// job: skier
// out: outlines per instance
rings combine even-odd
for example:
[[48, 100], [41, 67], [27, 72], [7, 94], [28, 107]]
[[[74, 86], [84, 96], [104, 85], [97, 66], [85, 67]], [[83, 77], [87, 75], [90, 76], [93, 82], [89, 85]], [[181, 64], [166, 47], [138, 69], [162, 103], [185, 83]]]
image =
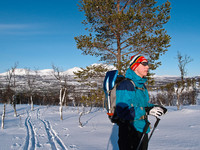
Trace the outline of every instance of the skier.
[[[153, 104], [149, 103], [149, 97], [148, 92], [144, 84], [147, 80], [146, 76], [149, 68], [147, 59], [143, 56], [139, 55], [135, 55], [131, 57], [129, 69], [126, 71], [126, 75], [125, 77], [129, 80], [123, 80], [117, 88], [116, 91], [116, 112], [119, 118], [120, 118], [120, 122], [118, 123], [119, 127], [118, 140], [118, 145], [120, 150], [138, 150], [136, 149], [144, 150], [148, 150], [148, 134], [150, 131], [147, 115], [152, 115], [158, 117], [165, 113], [165, 108], [161, 106], [157, 106]], [[147, 131], [143, 133], [145, 126]], [[140, 142], [143, 135], [142, 142]], [[139, 147], [138, 149], [138, 145], [140, 145]]]

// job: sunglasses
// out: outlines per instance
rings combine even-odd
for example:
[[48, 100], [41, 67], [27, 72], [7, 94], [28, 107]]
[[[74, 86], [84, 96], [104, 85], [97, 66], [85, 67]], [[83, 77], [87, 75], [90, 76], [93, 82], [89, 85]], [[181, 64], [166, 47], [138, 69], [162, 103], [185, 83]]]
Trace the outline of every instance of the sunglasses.
[[146, 66], [150, 64], [147, 62], [137, 62], [135, 63], [139, 63], [143, 65], [144, 66]]

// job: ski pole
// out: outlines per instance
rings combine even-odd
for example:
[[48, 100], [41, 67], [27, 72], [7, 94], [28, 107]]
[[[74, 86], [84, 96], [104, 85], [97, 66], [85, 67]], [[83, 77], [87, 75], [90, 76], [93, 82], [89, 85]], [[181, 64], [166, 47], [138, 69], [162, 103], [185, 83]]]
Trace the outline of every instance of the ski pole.
[[111, 110], [110, 111], [111, 106], [110, 101], [110, 92], [108, 92], [108, 108], [109, 114]]
[[146, 124], [143, 131], [140, 141], [136, 150], [139, 150], [140, 146], [141, 146], [142, 142], [147, 130], [148, 130], [148, 128], [150, 124], [146, 119], [145, 122], [146, 120]]
[[157, 119], [155, 123], [152, 131], [149, 137], [148, 142], [149, 142], [152, 136], [154, 131], [158, 124], [160, 120], [161, 119], [156, 117], [156, 119]]

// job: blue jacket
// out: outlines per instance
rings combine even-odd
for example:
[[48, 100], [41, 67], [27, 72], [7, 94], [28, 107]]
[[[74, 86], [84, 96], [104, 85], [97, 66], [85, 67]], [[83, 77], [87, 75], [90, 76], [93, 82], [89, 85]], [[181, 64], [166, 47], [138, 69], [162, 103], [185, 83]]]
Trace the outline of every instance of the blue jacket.
[[[142, 89], [136, 89], [132, 83], [128, 80], [124, 80], [117, 86], [116, 95], [116, 109], [117, 115], [121, 118], [125, 120], [133, 120], [132, 124], [135, 128], [137, 131], [142, 132], [146, 123], [143, 117], [146, 114], [145, 107], [151, 107], [155, 105], [149, 103], [149, 95], [147, 90], [144, 84], [147, 80], [146, 78], [142, 78], [135, 73], [134, 71], [129, 68], [126, 73], [126, 75], [125, 77], [130, 79], [134, 82], [136, 87], [140, 88]], [[147, 134], [150, 130], [150, 127], [147, 131]]]

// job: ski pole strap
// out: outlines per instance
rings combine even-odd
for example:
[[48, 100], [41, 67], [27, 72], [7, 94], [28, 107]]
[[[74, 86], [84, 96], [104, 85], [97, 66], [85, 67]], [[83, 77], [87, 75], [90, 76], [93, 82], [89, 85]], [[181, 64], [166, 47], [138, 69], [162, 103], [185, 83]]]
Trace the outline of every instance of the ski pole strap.
[[147, 131], [150, 124], [150, 122], [146, 119], [148, 118], [143, 119], [145, 120], [146, 124], [143, 130], [143, 134], [145, 134]]

